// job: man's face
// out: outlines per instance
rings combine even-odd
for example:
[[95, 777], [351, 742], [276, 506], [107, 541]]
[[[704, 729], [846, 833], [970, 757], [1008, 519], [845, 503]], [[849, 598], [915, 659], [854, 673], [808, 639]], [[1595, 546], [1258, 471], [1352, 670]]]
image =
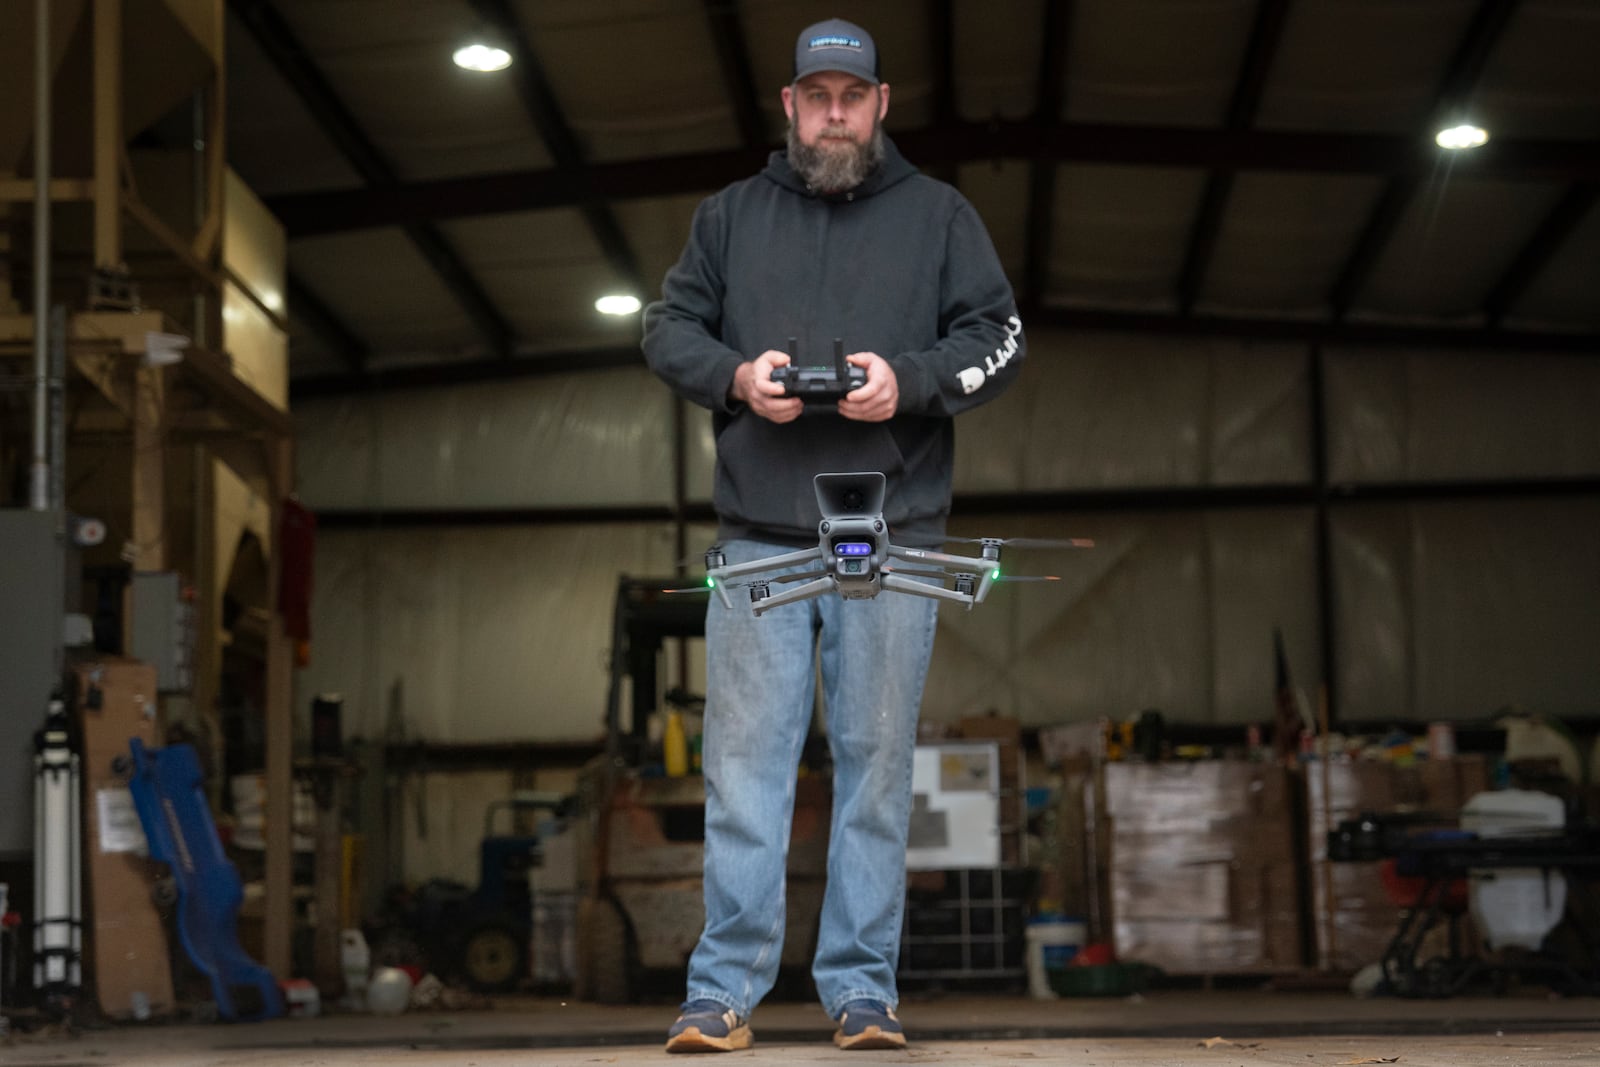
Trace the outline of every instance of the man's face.
[[782, 90], [782, 98], [790, 123], [791, 162], [807, 181], [829, 193], [857, 185], [880, 159], [879, 124], [888, 109], [889, 86], [876, 85], [844, 72], [817, 72]]

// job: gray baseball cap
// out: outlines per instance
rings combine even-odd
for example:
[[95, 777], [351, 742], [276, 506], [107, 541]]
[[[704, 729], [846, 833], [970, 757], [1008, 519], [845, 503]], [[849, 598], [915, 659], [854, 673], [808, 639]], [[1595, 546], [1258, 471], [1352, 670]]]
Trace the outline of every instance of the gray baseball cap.
[[873, 38], [865, 29], [843, 19], [829, 19], [809, 26], [800, 32], [796, 44], [794, 81], [821, 71], [837, 71], [850, 74], [874, 84], [880, 84], [878, 56]]

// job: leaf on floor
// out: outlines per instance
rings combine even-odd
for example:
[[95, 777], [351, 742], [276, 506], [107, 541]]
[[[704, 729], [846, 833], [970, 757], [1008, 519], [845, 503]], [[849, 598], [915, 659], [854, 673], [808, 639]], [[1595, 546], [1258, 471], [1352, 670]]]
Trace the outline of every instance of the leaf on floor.
[[1365, 1057], [1344, 1061], [1340, 1061], [1340, 1067], [1347, 1067], [1351, 1065], [1390, 1064], [1398, 1062], [1401, 1057], [1397, 1056], [1391, 1057]]

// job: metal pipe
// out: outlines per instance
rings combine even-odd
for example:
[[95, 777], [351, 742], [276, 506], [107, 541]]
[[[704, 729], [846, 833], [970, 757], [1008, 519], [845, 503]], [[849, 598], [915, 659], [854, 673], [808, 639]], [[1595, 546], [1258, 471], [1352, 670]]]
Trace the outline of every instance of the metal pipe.
[[34, 295], [32, 311], [35, 391], [34, 396], [33, 453], [30, 474], [30, 509], [43, 512], [51, 507], [50, 494], [48, 414], [49, 410], [49, 380], [48, 312], [50, 295], [50, 233], [51, 211], [49, 182], [51, 161], [51, 121], [50, 0], [35, 0], [34, 244]]

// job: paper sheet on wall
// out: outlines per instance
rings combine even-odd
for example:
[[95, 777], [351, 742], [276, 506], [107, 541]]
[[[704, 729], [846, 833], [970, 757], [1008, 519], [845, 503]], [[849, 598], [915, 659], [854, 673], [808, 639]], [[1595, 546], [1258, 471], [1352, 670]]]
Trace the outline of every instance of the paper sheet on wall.
[[147, 842], [130, 791], [125, 787], [100, 788], [96, 793], [97, 822], [100, 850], [106, 853], [123, 853], [148, 854]]

